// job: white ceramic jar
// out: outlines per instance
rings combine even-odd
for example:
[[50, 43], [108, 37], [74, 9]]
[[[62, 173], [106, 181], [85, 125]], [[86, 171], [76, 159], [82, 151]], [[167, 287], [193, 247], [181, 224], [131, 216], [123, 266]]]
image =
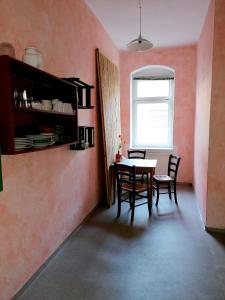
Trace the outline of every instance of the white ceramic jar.
[[26, 49], [25, 47], [25, 52], [22, 58], [22, 61], [30, 65], [41, 69], [43, 64], [42, 57], [41, 53], [40, 52], [37, 48], [31, 47], [27, 47]]

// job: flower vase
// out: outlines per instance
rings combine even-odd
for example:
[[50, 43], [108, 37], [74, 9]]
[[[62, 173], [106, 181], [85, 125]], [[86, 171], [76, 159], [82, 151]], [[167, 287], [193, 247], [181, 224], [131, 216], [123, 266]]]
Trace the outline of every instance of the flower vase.
[[121, 161], [122, 157], [122, 156], [119, 151], [118, 151], [116, 155], [116, 161], [117, 163]]

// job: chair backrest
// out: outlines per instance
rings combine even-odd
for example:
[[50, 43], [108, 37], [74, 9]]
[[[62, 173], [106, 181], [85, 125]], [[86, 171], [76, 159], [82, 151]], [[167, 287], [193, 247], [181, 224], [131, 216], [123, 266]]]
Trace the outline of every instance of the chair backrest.
[[132, 159], [145, 159], [146, 154], [146, 150], [129, 150], [127, 151], [128, 155], [128, 158], [130, 159], [134, 158]]
[[181, 157], [174, 155], [170, 154], [169, 156], [168, 167], [168, 176], [169, 176], [175, 180], [176, 181], [178, 170], [179, 165], [180, 163]]
[[117, 187], [119, 191], [122, 187], [123, 186], [128, 184], [133, 186], [133, 190], [135, 190], [136, 180], [136, 168], [137, 167], [133, 166], [124, 165], [120, 163], [114, 163], [115, 173], [116, 173]]

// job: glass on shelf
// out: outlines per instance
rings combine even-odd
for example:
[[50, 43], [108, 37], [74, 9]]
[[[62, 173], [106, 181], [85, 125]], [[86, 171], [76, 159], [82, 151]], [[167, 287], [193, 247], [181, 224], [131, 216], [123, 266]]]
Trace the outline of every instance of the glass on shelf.
[[14, 106], [17, 107], [21, 107], [30, 108], [31, 106], [31, 99], [29, 99], [27, 95], [27, 91], [25, 90], [19, 90], [15, 89], [13, 94]]

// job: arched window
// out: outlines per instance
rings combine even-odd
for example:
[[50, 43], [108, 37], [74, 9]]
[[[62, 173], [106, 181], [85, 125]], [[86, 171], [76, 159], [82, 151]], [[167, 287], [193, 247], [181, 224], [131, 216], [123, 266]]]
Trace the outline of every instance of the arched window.
[[132, 72], [131, 77], [132, 90], [131, 103], [131, 147], [152, 148], [156, 148], [160, 149], [165, 148], [173, 148], [173, 114], [174, 92], [174, 70], [164, 66], [154, 66], [145, 67]]

